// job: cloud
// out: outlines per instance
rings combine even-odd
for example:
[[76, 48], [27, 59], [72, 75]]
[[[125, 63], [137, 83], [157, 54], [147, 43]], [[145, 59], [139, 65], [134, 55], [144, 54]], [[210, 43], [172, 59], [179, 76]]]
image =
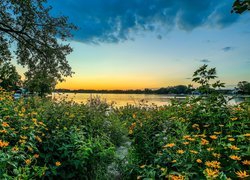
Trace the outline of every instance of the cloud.
[[203, 26], [208, 26], [214, 28], [223, 28], [228, 26], [237, 21], [240, 15], [232, 14], [230, 13], [232, 2], [231, 3], [226, 0], [189, 0], [191, 1], [183, 0], [132, 0], [65, 0], [61, 1], [48, 1], [53, 8], [52, 13], [55, 14], [61, 14], [69, 16], [70, 21], [77, 25], [80, 29], [74, 33], [76, 40], [86, 43], [92, 43], [109, 42], [116, 43], [122, 41], [133, 39], [135, 35], [145, 32], [154, 32], [158, 34], [162, 33], [156, 38], [161, 39], [163, 35], [175, 28], [185, 31], [191, 31], [196, 28]]
[[221, 49], [225, 52], [226, 52], [230, 51], [234, 49], [233, 47], [228, 46]]
[[211, 61], [207, 59], [203, 59], [201, 60], [200, 61], [200, 62], [205, 63], [210, 63]]

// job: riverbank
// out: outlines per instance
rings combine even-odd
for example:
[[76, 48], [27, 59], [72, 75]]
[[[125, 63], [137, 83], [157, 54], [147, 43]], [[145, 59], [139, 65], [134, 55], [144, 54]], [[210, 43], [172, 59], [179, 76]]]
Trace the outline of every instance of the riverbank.
[[250, 136], [249, 131], [250, 113], [249, 104], [243, 103], [233, 106], [228, 105], [223, 96], [191, 97], [181, 101], [173, 101], [169, 106], [137, 106], [129, 105], [121, 107], [111, 107], [106, 103], [95, 98], [86, 104], [81, 104], [66, 100], [56, 101], [34, 97], [14, 101], [10, 93], [0, 90], [0, 97], [0, 175], [0, 179], [37, 179], [50, 178], [54, 179], [69, 178], [74, 179], [78, 178], [87, 179], [112, 179], [116, 178], [129, 179], [142, 179], [146, 178], [159, 179], [189, 179], [234, 178], [248, 177], [250, 161], [248, 152]]

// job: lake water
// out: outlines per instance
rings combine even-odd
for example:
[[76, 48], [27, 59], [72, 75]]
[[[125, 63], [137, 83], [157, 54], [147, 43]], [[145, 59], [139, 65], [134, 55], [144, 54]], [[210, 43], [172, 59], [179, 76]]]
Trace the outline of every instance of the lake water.
[[[171, 103], [171, 99], [175, 98], [179, 100], [183, 100], [187, 97], [186, 96], [182, 96], [164, 95], [144, 94], [101, 94], [91, 93], [93, 94], [87, 93], [52, 93], [52, 98], [59, 100], [61, 99], [72, 100], [78, 103], [85, 103], [91, 98], [97, 97], [97, 96], [101, 98], [101, 100], [105, 101], [110, 104], [114, 102], [114, 105], [118, 107], [127, 105], [128, 104], [134, 105], [138, 105], [141, 103], [151, 105], [156, 105], [158, 106], [167, 105]], [[237, 104], [244, 101], [244, 99], [242, 98], [234, 98], [228, 103], [232, 105]]]

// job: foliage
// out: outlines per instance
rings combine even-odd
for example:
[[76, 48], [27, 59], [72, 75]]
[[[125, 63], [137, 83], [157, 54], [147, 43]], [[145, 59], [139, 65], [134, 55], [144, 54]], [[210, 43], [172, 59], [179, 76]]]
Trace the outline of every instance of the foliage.
[[101, 179], [110, 179], [110, 175], [108, 171], [108, 166], [117, 159], [115, 155], [115, 148], [123, 142], [124, 131], [120, 122], [115, 116], [107, 115], [107, 105], [102, 105], [94, 107], [92, 106], [63, 101], [57, 102], [45, 99], [41, 99], [37, 97], [17, 100], [19, 101], [14, 101], [11, 94], [1, 89], [0, 94], [0, 179], [36, 179], [40, 178], [45, 179], [60, 179], [64, 178], [71, 179]]
[[17, 89], [18, 85], [19, 87], [21, 82], [21, 77], [17, 72], [15, 67], [9, 62], [0, 62], [0, 87], [1, 87], [7, 90], [13, 90]]
[[64, 76], [70, 76], [72, 73], [71, 69], [65, 57], [73, 50], [69, 45], [63, 42], [71, 35], [70, 31], [76, 27], [68, 23], [67, 18], [63, 16], [59, 17], [53, 17], [50, 15], [51, 7], [45, 4], [47, 0], [31, 0], [19, 1], [1, 0], [0, 7], [1, 16], [0, 17], [0, 50], [1, 48], [0, 58], [3, 62], [11, 59], [11, 52], [16, 54], [17, 62], [28, 69], [26, 75], [29, 80], [33, 78], [29, 74], [34, 74], [39, 70], [46, 71], [50, 77], [54, 78], [54, 84], [58, 81], [62, 81]]
[[236, 0], [233, 5], [233, 9], [232, 12], [239, 13], [237, 14], [242, 14], [243, 12], [248, 11], [250, 10], [250, 0]]
[[242, 94], [250, 94], [250, 83], [246, 81], [242, 81], [238, 83], [237, 88], [239, 93]]

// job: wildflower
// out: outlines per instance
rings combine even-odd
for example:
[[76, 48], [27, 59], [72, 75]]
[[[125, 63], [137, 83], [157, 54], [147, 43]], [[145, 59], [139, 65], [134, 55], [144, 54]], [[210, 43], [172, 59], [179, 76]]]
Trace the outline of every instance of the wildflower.
[[219, 125], [220, 127], [224, 127], [224, 125], [220, 124]]
[[179, 154], [183, 154], [185, 152], [182, 150], [178, 150], [177, 153]]
[[27, 130], [28, 128], [29, 127], [25, 126], [21, 128], [24, 130]]
[[215, 149], [213, 148], [207, 148], [207, 151], [213, 151]]
[[238, 156], [236, 155], [233, 155], [229, 156], [231, 159], [236, 160], [240, 160], [242, 159]]
[[211, 125], [207, 124], [202, 127], [209, 127]]
[[233, 138], [228, 138], [228, 140], [232, 142], [233, 141], [235, 141], [235, 139]]
[[186, 139], [190, 141], [195, 141], [195, 139], [190, 137]]
[[21, 110], [23, 113], [26, 111], [24, 107], [22, 107]]
[[205, 145], [209, 144], [209, 141], [203, 138], [201, 140], [201, 145]]
[[210, 167], [218, 169], [222, 167], [220, 165], [221, 163], [217, 161], [206, 161], [205, 164], [207, 167]]
[[4, 134], [8, 132], [4, 129], [5, 130], [0, 130], [0, 133], [3, 133]]
[[250, 133], [247, 133], [242, 136], [249, 137], [250, 137]]
[[184, 142], [181, 144], [187, 145], [190, 143], [188, 142]]
[[17, 114], [21, 117], [23, 117], [25, 115], [22, 113]]
[[9, 127], [9, 124], [7, 122], [3, 122], [2, 125], [4, 127]]
[[190, 138], [190, 135], [187, 135], [183, 136], [183, 140], [184, 139]]
[[221, 154], [217, 153], [212, 153], [213, 156], [217, 158], [220, 158], [221, 156]]
[[169, 175], [169, 179], [172, 180], [184, 180], [184, 176], [180, 175]]
[[249, 177], [249, 173], [248, 175], [246, 171], [237, 171], [236, 173], [238, 177], [242, 179], [248, 177]]
[[236, 147], [238, 146], [233, 145], [229, 147], [231, 150], [240, 150], [240, 148]]
[[145, 168], [146, 165], [144, 164], [145, 165], [141, 165], [140, 168]]
[[33, 147], [32, 149], [29, 145], [28, 150], [31, 152], [33, 152]]
[[31, 164], [31, 160], [30, 159], [26, 159], [25, 162], [27, 165]]
[[12, 151], [16, 152], [20, 149], [16, 146], [14, 146], [12, 149]]
[[142, 176], [137, 176], [137, 180], [143, 179], [142, 178]]
[[194, 150], [190, 150], [190, 152], [194, 154], [198, 154], [198, 152]]
[[219, 174], [219, 172], [216, 168], [215, 170], [208, 168], [205, 169], [205, 173], [208, 177], [212, 178], [216, 178]]
[[133, 130], [130, 129], [129, 132], [129, 134], [133, 134]]
[[163, 147], [163, 148], [174, 147], [176, 145], [174, 143], [171, 143], [167, 144], [164, 146]]
[[199, 137], [204, 138], [207, 136], [204, 134], [200, 134]]
[[172, 160], [172, 163], [176, 163], [177, 161], [176, 160]]
[[241, 162], [243, 163], [241, 164], [248, 165], [249, 167], [250, 163], [250, 160], [245, 160]]
[[217, 136], [215, 135], [211, 135], [210, 138], [214, 140], [218, 139], [217, 138]]
[[201, 159], [197, 159], [196, 162], [198, 163], [202, 163], [202, 160]]
[[131, 116], [134, 118], [136, 118], [136, 114], [135, 113]]
[[26, 140], [22, 139], [21, 140], [20, 138], [19, 143], [24, 144], [26, 143]]
[[7, 147], [9, 144], [9, 142], [0, 140], [0, 147]]
[[161, 171], [165, 171], [167, 169], [165, 168], [160, 168]]
[[232, 120], [233, 121], [234, 121], [238, 119], [239, 118], [235, 117], [230, 119]]
[[38, 142], [42, 142], [42, 140], [39, 136], [35, 136], [35, 138]]
[[192, 128], [200, 130], [198, 129], [200, 129], [198, 124], [194, 124], [193, 123]]
[[39, 154], [34, 154], [33, 158], [34, 157], [35, 158], [39, 158]]
[[218, 135], [222, 133], [223, 132], [214, 132], [214, 134]]
[[58, 161], [54, 164], [57, 166], [61, 166], [61, 162]]
[[27, 138], [27, 136], [22, 136], [21, 134], [20, 138], [26, 140]]

